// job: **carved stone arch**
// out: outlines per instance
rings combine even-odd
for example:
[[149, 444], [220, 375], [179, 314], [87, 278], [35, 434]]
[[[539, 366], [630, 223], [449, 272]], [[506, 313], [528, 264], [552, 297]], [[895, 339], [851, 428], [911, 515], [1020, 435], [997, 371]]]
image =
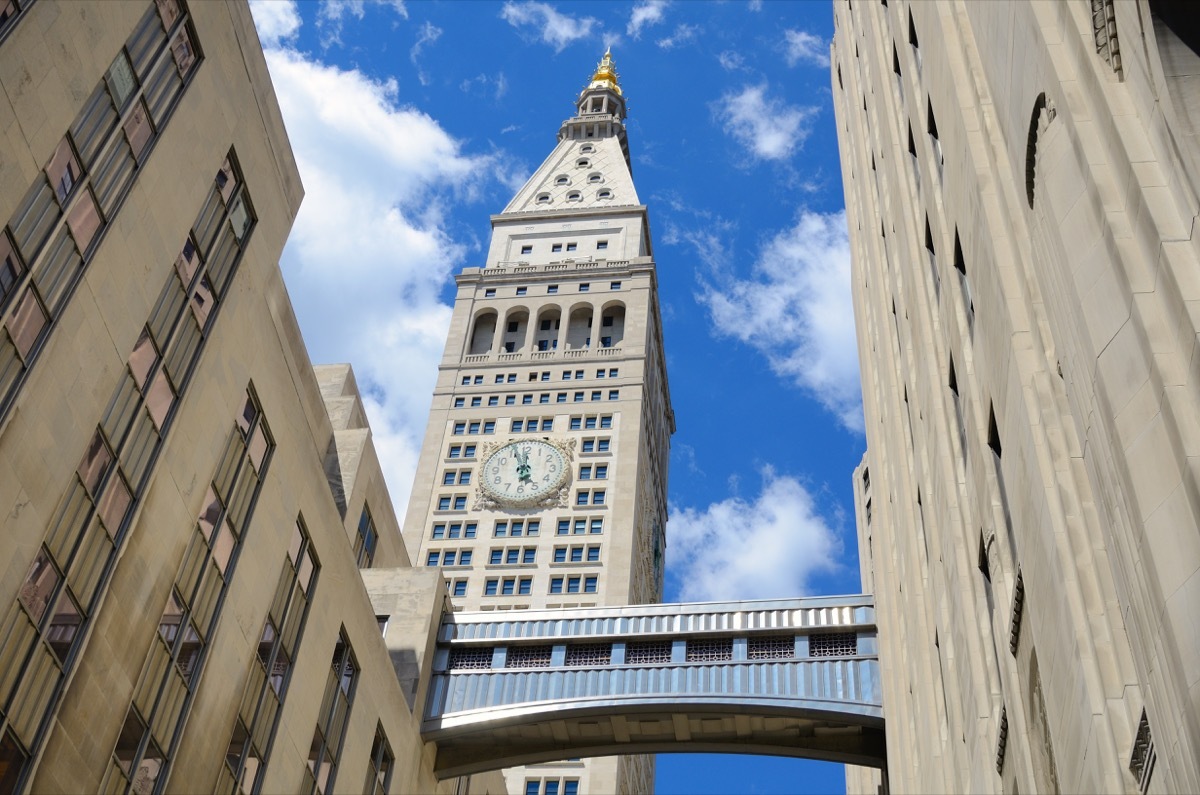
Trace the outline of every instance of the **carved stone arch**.
[[499, 320], [497, 309], [488, 307], [477, 312], [472, 322], [472, 328], [467, 351], [468, 355], [480, 355], [489, 353], [492, 349]]
[[1056, 116], [1056, 111], [1053, 102], [1048, 100], [1044, 91], [1038, 95], [1032, 111], [1027, 140], [1026, 161], [1026, 187], [1027, 199], [1030, 209], [1034, 208], [1036, 181], [1038, 139], [1041, 134]]
[[529, 307], [524, 305], [516, 305], [505, 310], [502, 323], [498, 327], [502, 352], [520, 352], [524, 350], [528, 334], [530, 311]]
[[577, 302], [571, 306], [567, 319], [566, 349], [573, 350], [590, 347], [591, 341], [591, 329], [595, 308], [590, 302]]
[[557, 302], [540, 305], [537, 310], [534, 331], [534, 348], [538, 351], [552, 351], [557, 349], [559, 340], [563, 314], [562, 308]]
[[600, 347], [618, 347], [623, 340], [625, 331], [626, 311], [625, 302], [620, 300], [612, 300], [604, 303], [601, 308], [600, 337]]

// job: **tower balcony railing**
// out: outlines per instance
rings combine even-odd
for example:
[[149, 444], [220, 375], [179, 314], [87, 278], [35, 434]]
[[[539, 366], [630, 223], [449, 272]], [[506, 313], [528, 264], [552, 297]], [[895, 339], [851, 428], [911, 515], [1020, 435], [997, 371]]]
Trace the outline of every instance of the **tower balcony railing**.
[[625, 267], [630, 264], [630, 260], [615, 260], [602, 258], [582, 257], [549, 262], [544, 264], [532, 264], [526, 261], [499, 261], [485, 268], [486, 275], [493, 276], [544, 272], [548, 273], [562, 272], [573, 268], [577, 270]]

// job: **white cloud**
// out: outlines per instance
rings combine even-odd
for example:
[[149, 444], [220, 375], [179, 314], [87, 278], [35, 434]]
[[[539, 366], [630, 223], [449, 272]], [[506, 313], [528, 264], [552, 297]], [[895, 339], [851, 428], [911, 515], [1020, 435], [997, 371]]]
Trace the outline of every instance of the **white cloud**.
[[495, 100], [500, 100], [508, 91], [508, 82], [504, 72], [494, 74], [488, 73], [482, 73], [472, 78], [463, 79], [459, 85], [460, 90], [468, 94], [484, 96], [490, 96]]
[[362, 388], [377, 448], [398, 512], [403, 512], [410, 490], [451, 311], [439, 297], [451, 271], [463, 262], [468, 248], [450, 236], [439, 209], [449, 192], [468, 198], [510, 168], [497, 155], [471, 156], [428, 115], [400, 103], [396, 81], [376, 81], [358, 71], [328, 66], [288, 47], [272, 47], [265, 52], [306, 194], [281, 261], [292, 300], [314, 362], [351, 361]]
[[723, 278], [715, 284], [704, 283], [699, 299], [708, 308], [718, 332], [747, 343], [765, 355], [775, 374], [793, 381], [813, 395], [849, 429], [862, 433], [863, 425], [857, 349], [851, 297], [850, 258], [844, 212], [825, 214], [803, 211], [794, 226], [779, 233], [764, 246], [749, 279]]
[[684, 601], [706, 601], [793, 597], [810, 593], [812, 575], [838, 569], [842, 545], [835, 531], [820, 514], [811, 493], [795, 478], [776, 474], [769, 466], [760, 471], [764, 482], [760, 494], [751, 501], [735, 496], [700, 509], [672, 507], [668, 524], [667, 563], [673, 577], [682, 583], [680, 598]]
[[576, 18], [559, 12], [551, 5], [533, 0], [514, 2], [510, 1], [504, 4], [500, 17], [519, 30], [535, 28], [538, 37], [544, 42], [553, 46], [556, 52], [560, 52], [573, 41], [590, 36], [598, 21], [592, 17]]
[[821, 37], [802, 31], [789, 29], [784, 31], [785, 39], [785, 57], [789, 66], [794, 66], [800, 61], [808, 61], [820, 67], [829, 67], [828, 46]]
[[744, 57], [740, 54], [734, 51], [722, 51], [718, 56], [718, 62], [726, 71], [736, 71], [745, 69]]
[[748, 10], [754, 12], [758, 12], [762, 10], [763, 6], [763, 0], [751, 0], [748, 4]]
[[[327, 48], [335, 44], [340, 45], [344, 18], [351, 17], [360, 20], [364, 18], [367, 0], [320, 0], [317, 16], [317, 26], [322, 30], [321, 45]], [[401, 18], [408, 19], [408, 14], [404, 0], [369, 0], [372, 2], [391, 7]]]
[[292, 40], [297, 34], [301, 26], [301, 21], [296, 3], [292, 0], [251, 0], [250, 7], [263, 48], [276, 46], [283, 42]]
[[779, 160], [789, 158], [796, 147], [803, 142], [809, 132], [805, 122], [816, 113], [818, 109], [792, 106], [779, 99], [767, 97], [767, 85], [747, 86], [738, 93], [725, 93], [714, 107], [718, 120], [756, 159]]
[[656, 42], [659, 47], [665, 49], [670, 49], [694, 40], [700, 30], [699, 26], [684, 24], [679, 24], [671, 35]]
[[428, 76], [419, 64], [419, 57], [425, 45], [435, 43], [444, 31], [428, 21], [425, 21], [420, 28], [417, 40], [410, 50], [410, 59], [418, 71], [418, 79], [423, 86], [430, 84]]
[[636, 39], [640, 38], [643, 27], [649, 27], [662, 22], [666, 8], [669, 4], [668, 0], [640, 0], [634, 5], [627, 28], [627, 34]]

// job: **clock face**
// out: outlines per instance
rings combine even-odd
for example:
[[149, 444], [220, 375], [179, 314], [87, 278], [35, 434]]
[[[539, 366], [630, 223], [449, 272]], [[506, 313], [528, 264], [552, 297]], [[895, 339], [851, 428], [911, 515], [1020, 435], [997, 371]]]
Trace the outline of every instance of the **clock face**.
[[562, 451], [556, 446], [540, 440], [516, 440], [505, 444], [488, 458], [484, 464], [482, 486], [493, 499], [504, 504], [516, 504], [538, 502], [559, 489], [568, 475], [568, 463]]

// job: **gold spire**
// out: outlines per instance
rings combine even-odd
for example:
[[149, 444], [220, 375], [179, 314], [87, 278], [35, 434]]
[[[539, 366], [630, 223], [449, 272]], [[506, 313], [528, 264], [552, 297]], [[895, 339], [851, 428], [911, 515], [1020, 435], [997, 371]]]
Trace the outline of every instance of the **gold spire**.
[[619, 76], [612, 61], [611, 48], [609, 46], [597, 67], [588, 88], [609, 88], [619, 95], [623, 92], [618, 84]]

